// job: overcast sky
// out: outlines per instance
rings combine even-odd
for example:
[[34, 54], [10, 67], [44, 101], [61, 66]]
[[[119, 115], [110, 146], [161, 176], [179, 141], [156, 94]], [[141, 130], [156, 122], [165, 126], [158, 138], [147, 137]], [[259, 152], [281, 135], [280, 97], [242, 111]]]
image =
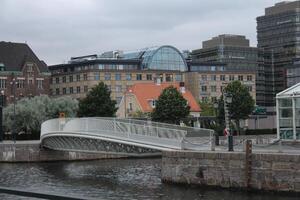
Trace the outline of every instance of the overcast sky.
[[0, 0], [0, 41], [27, 42], [40, 59], [44, 60], [48, 65], [66, 62], [70, 57], [91, 54], [99, 54], [104, 51], [115, 50], [133, 50], [151, 46], [155, 46], [167, 44], [172, 45], [181, 50], [202, 48], [202, 41], [218, 35], [226, 33], [246, 35], [252, 46], [256, 46], [256, 17], [264, 14], [264, 9], [282, 0]]

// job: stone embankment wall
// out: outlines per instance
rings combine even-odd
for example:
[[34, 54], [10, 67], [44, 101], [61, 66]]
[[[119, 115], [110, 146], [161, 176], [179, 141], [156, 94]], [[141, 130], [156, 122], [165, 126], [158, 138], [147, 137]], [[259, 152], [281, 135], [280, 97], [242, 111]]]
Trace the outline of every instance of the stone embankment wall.
[[287, 191], [300, 192], [300, 155], [273, 153], [252, 153], [252, 162], [249, 174], [246, 173], [246, 157], [244, 152], [183, 152], [177, 151], [179, 152], [163, 152], [162, 165], [162, 180], [166, 182], [203, 185], [208, 186], [216, 186], [226, 188], [246, 188], [262, 190], [277, 191]]
[[51, 150], [41, 149], [40, 150], [39, 143], [31, 143], [25, 144], [27, 143], [17, 144], [19, 143], [14, 144], [12, 143], [8, 144], [0, 144], [0, 162], [34, 162], [53, 161], [57, 161], [86, 160], [90, 160], [110, 158], [120, 158], [125, 156], [100, 153], [91, 153], [71, 152], [55, 151]]

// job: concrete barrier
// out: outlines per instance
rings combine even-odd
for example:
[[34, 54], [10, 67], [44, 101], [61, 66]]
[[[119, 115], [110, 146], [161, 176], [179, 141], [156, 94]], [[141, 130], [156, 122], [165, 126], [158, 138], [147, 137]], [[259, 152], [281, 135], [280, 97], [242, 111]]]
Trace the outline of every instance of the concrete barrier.
[[111, 158], [120, 158], [126, 156], [107, 154], [109, 153], [92, 153], [70, 152], [56, 151], [44, 149], [40, 149], [40, 145], [39, 141], [26, 141], [22, 142], [17, 142], [16, 144], [12, 143], [0, 143], [0, 162], [32, 162], [55, 161], [88, 160], [104, 159]]
[[[236, 188], [253, 189], [273, 191], [290, 191], [298, 193], [300, 192], [300, 154], [261, 153], [253, 153], [252, 155], [251, 174], [246, 174], [246, 156], [244, 152], [194, 152], [178, 151], [176, 152], [163, 152], [162, 163], [162, 181], [166, 182], [212, 186], [227, 188]], [[247, 176], [251, 176], [249, 184], [246, 182], [250, 179]]]

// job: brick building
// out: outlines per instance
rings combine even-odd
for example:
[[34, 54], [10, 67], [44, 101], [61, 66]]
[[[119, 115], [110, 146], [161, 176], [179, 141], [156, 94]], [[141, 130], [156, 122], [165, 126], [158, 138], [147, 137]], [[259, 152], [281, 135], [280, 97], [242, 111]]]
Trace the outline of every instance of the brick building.
[[0, 44], [0, 89], [1, 93], [5, 95], [7, 104], [13, 102], [15, 93], [16, 101], [24, 97], [31, 97], [45, 94], [49, 95], [49, 88], [50, 74], [47, 69], [47, 65], [42, 61], [38, 58], [28, 45], [24, 43], [19, 43], [5, 42], [1, 41]]

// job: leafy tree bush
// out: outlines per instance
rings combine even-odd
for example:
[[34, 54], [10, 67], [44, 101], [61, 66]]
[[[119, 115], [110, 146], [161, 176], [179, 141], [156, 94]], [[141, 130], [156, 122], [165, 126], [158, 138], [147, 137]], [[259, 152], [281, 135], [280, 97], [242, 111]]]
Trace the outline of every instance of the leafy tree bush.
[[175, 88], [175, 87], [171, 86], [163, 90], [156, 103], [156, 106], [153, 111], [151, 115], [153, 121], [157, 121], [161, 122], [179, 124], [180, 120], [188, 116], [190, 111], [190, 107], [187, 102], [183, 97], [181, 93]]
[[[66, 117], [75, 117], [77, 112], [78, 106], [78, 101], [70, 97], [50, 98], [45, 95], [43, 96], [38, 96], [31, 98], [24, 98], [18, 101], [15, 106], [16, 119], [15, 120], [15, 128], [17, 133], [21, 132], [39, 134], [42, 122], [52, 118], [56, 118], [59, 116], [59, 112], [64, 112], [66, 115]], [[6, 131], [12, 131], [13, 127], [14, 119], [14, 106], [15, 105], [11, 104], [4, 108], [4, 124]]]
[[78, 116], [81, 117], [114, 117], [117, 110], [116, 105], [116, 101], [111, 99], [110, 95], [111, 93], [106, 85], [102, 82], [101, 82], [90, 90], [87, 94], [87, 96], [79, 101], [79, 105]]

